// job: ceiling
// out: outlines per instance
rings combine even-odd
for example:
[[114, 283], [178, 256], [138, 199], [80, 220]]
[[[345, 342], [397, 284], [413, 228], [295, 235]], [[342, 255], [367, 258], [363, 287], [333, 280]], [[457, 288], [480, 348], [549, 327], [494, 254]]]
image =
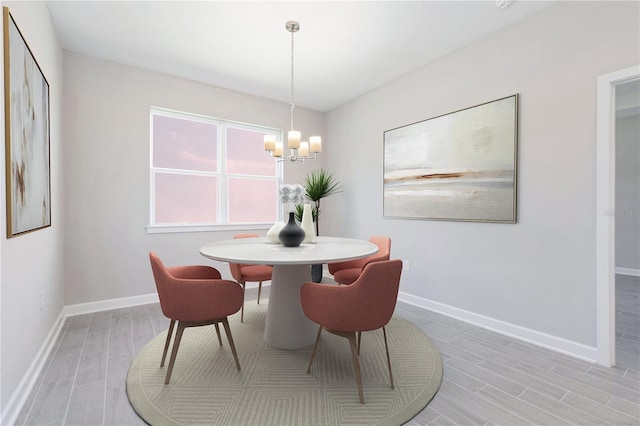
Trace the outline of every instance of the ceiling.
[[514, 1], [508, 8], [500, 9], [495, 0], [470, 1], [281, 1], [269, 2], [247, 1], [51, 1], [47, 3], [62, 46], [67, 50], [285, 102], [290, 100], [291, 34], [285, 30], [285, 21], [297, 20], [302, 28], [295, 35], [295, 105], [322, 111], [327, 111], [513, 23], [553, 3], [546, 1]]

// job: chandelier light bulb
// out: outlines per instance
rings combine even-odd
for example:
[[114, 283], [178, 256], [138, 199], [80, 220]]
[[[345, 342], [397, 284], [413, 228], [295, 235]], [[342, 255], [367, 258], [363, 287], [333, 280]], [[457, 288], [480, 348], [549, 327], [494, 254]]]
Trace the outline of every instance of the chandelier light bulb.
[[300, 131], [292, 130], [288, 132], [288, 148], [292, 149], [296, 149], [300, 148], [301, 135]]
[[319, 136], [313, 136], [309, 138], [310, 150], [312, 153], [316, 153], [321, 152], [321, 137]]
[[265, 151], [275, 151], [276, 141], [275, 135], [265, 135], [264, 138], [264, 147]]
[[283, 153], [283, 143], [281, 142], [276, 142], [275, 144], [275, 148], [273, 152], [273, 156], [278, 158], [282, 157]]
[[309, 142], [305, 141], [301, 141], [303, 142], [300, 142], [300, 147], [298, 151], [298, 154], [299, 156], [304, 158], [309, 157]]

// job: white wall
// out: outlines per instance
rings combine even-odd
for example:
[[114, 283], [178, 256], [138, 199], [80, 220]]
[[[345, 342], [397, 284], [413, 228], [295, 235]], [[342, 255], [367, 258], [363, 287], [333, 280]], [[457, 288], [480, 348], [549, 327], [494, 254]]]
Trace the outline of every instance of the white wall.
[[640, 272], [640, 140], [640, 115], [616, 119], [616, 186], [615, 253], [616, 267]]
[[[327, 113], [327, 164], [339, 171], [346, 190], [326, 202], [329, 234], [366, 238], [373, 233], [392, 236], [392, 256], [410, 261], [411, 270], [403, 272], [401, 292], [502, 322], [586, 346], [595, 355], [596, 333], [595, 227], [596, 76], [640, 63], [638, 2], [560, 2], [518, 24], [494, 34]], [[384, 219], [382, 213], [383, 131], [506, 96], [519, 92], [518, 224], [503, 224]]]
[[[42, 2], [2, 2], [2, 6], [8, 6], [16, 23], [49, 83], [50, 97], [50, 125], [51, 197], [52, 219], [51, 227], [9, 239], [6, 238], [6, 213], [5, 172], [0, 173], [0, 187], [3, 188], [0, 207], [1, 305], [0, 373], [1, 377], [0, 402], [2, 409], [2, 418], [15, 408], [17, 391], [28, 385], [22, 379], [30, 380], [28, 372], [38, 352], [47, 338], [62, 310], [64, 302], [63, 258], [64, 206], [62, 195], [63, 183], [61, 160], [63, 139], [61, 132], [63, 83], [62, 74], [62, 52], [46, 5]], [[45, 292], [45, 307], [40, 311], [40, 292]], [[1, 132], [4, 146], [4, 114]], [[3, 147], [0, 156], [3, 165], [5, 152]]]
[[[149, 266], [148, 251], [156, 251], [167, 264], [194, 263], [210, 263], [218, 267], [223, 275], [230, 277], [227, 265], [208, 261], [199, 254], [200, 247], [210, 241], [231, 237], [234, 232], [147, 234], [149, 211], [149, 107], [155, 106], [255, 124], [287, 129], [289, 125], [289, 105], [72, 53], [64, 52], [65, 110], [64, 124], [65, 202], [69, 207], [66, 211], [65, 256], [65, 304], [70, 305], [154, 293], [155, 287]], [[324, 134], [324, 114], [296, 108], [295, 124], [303, 134]], [[307, 171], [323, 163], [285, 164], [285, 181], [300, 182]], [[258, 231], [266, 235], [266, 229]]]

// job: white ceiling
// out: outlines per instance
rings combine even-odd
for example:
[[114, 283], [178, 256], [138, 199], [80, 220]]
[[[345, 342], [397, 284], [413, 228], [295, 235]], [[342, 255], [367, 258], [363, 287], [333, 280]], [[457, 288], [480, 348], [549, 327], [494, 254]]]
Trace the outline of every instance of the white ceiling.
[[49, 1], [48, 6], [62, 46], [67, 50], [177, 76], [289, 103], [290, 91], [290, 33], [285, 30], [285, 21], [296, 20], [302, 26], [295, 36], [295, 105], [322, 111], [329, 110], [515, 22], [551, 4], [547, 1], [515, 1], [508, 9], [498, 9], [495, 0], [479, 1], [302, 1], [293, 2], [219, 1]]

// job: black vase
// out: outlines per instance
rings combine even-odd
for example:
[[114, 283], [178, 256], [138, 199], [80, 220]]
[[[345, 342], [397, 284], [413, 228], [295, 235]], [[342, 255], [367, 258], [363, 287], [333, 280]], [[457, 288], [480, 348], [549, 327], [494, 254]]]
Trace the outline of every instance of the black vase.
[[296, 224], [294, 212], [289, 212], [289, 220], [287, 224], [282, 228], [278, 235], [279, 240], [287, 247], [298, 247], [305, 238], [305, 233], [303, 229]]

